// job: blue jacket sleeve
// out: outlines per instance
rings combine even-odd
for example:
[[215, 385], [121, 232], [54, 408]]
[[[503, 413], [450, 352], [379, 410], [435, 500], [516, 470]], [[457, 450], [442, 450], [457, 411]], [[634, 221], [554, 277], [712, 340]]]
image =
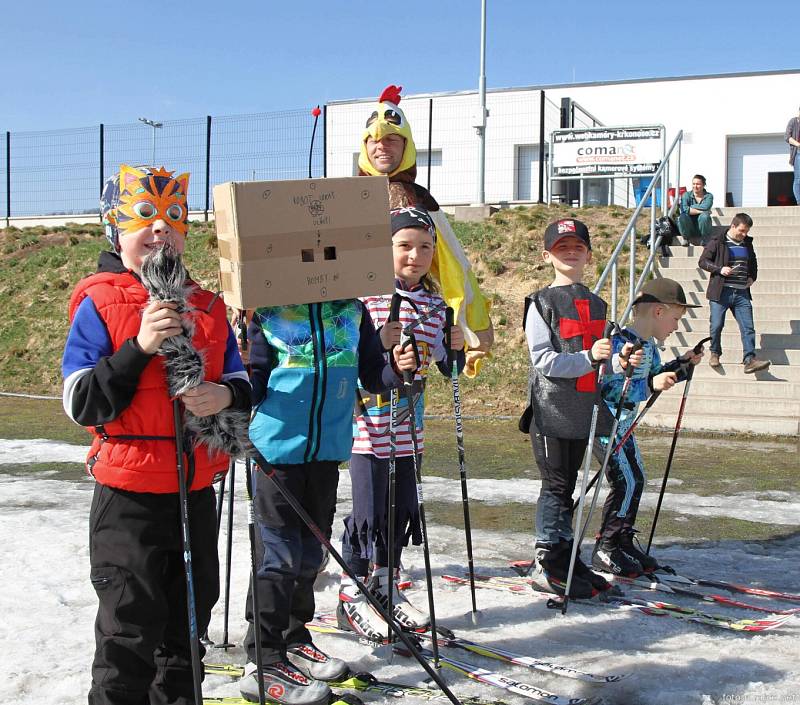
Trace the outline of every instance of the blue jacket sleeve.
[[255, 311], [248, 328], [248, 336], [250, 344], [250, 355], [249, 359], [250, 369], [250, 379], [252, 386], [252, 405], [257, 406], [266, 398], [268, 382], [271, 372], [276, 363], [275, 351], [267, 341], [259, 322], [259, 313]]
[[360, 303], [362, 310], [361, 321], [359, 331], [359, 346], [358, 369], [360, 382], [364, 389], [373, 393], [382, 393], [399, 386], [401, 382], [400, 378], [386, 360], [380, 338], [376, 331], [370, 315], [364, 306]]

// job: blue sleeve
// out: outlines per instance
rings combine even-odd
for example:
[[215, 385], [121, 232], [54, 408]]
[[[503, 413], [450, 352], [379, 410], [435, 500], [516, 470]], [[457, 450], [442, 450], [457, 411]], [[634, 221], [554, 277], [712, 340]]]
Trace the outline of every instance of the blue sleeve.
[[113, 350], [109, 334], [91, 298], [87, 297], [79, 305], [69, 331], [62, 358], [62, 375], [65, 380], [76, 371], [94, 368], [101, 358], [110, 356]]
[[[611, 365], [606, 365], [606, 374], [604, 374], [601, 385], [601, 394], [604, 399], [612, 410], [615, 410], [620, 398], [625, 375], [622, 373], [616, 373], [611, 370]], [[612, 349], [612, 357], [619, 354], [627, 341], [617, 333], [611, 337]]]
[[700, 204], [696, 204], [695, 207], [696, 209], [710, 212], [713, 205], [713, 195], [707, 191]]
[[272, 346], [268, 343], [260, 323], [260, 314], [255, 310], [248, 328], [248, 337], [250, 345], [249, 363], [250, 367], [250, 378], [252, 386], [252, 406], [258, 406], [266, 397], [269, 378], [272, 370], [276, 363], [276, 357]]
[[239, 351], [236, 337], [233, 330], [229, 324], [228, 329], [228, 334], [224, 356], [223, 379], [238, 377], [247, 378], [247, 376]]

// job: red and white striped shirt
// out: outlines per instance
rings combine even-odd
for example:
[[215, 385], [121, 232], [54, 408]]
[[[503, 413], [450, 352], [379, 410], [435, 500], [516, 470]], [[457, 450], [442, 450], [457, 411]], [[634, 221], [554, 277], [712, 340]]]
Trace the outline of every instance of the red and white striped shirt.
[[[354, 440], [352, 452], [358, 454], [373, 454], [380, 458], [388, 458], [390, 453], [389, 425], [391, 416], [390, 405], [390, 394], [374, 395], [361, 389], [354, 425]], [[422, 385], [432, 362], [438, 362], [446, 359], [446, 351], [444, 343], [445, 309], [441, 308], [428, 319], [419, 324], [414, 330], [421, 364], [415, 375], [415, 390]], [[441, 297], [419, 286], [413, 291], [398, 289], [398, 293], [404, 297], [400, 310], [399, 320], [403, 326], [416, 322], [442, 303]], [[396, 456], [409, 456], [413, 454], [413, 446], [409, 427], [407, 402], [402, 387], [398, 391], [398, 422], [396, 430]], [[391, 296], [374, 296], [361, 299], [371, 316], [376, 329], [382, 327], [390, 314]], [[418, 449], [422, 453], [424, 445], [423, 418], [424, 408], [424, 394], [420, 393], [415, 403]]]

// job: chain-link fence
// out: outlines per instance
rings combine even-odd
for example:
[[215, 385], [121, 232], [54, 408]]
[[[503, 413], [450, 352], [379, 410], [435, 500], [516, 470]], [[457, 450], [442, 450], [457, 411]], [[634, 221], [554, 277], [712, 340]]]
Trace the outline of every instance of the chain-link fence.
[[[3, 133], [0, 145], [0, 212], [6, 216], [71, 215], [98, 213], [99, 197], [103, 181], [116, 171], [120, 164], [164, 166], [179, 173], [190, 172], [189, 206], [191, 210], [202, 211], [212, 208], [211, 185], [228, 181], [294, 179], [307, 177], [309, 167], [309, 146], [314, 118], [308, 111], [283, 111], [272, 113], [167, 121], [153, 125], [142, 122], [53, 131]], [[324, 159], [323, 135], [320, 129], [311, 158], [313, 176], [322, 176]], [[10, 145], [10, 161], [6, 157], [7, 141]]]
[[[190, 171], [189, 207], [195, 212], [213, 209], [212, 186], [229, 181], [300, 179], [311, 176], [355, 176], [361, 137], [372, 102], [353, 101], [329, 103], [320, 119], [313, 153], [309, 153], [314, 118], [308, 110], [285, 111], [157, 122], [141, 120], [133, 123], [41, 132], [3, 133], [0, 142], [0, 214], [8, 217], [96, 214], [102, 184], [122, 163], [162, 165], [179, 173]], [[549, 141], [552, 131], [566, 125], [596, 125], [600, 121], [581, 106], [565, 98], [533, 89], [515, 89], [487, 93], [488, 125], [486, 131], [484, 186], [486, 202], [550, 202], [548, 175]], [[474, 203], [478, 196], [480, 138], [475, 126], [480, 110], [477, 93], [456, 93], [404, 98], [401, 105], [413, 131], [417, 152], [417, 182], [428, 187], [441, 204]], [[620, 195], [613, 184], [610, 189], [618, 203]], [[6, 142], [10, 143], [10, 159], [6, 159]]]

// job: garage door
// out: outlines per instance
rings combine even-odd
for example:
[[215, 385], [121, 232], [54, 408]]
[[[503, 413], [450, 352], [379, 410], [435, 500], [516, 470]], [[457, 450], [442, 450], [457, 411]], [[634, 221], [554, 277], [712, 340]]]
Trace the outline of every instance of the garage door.
[[768, 205], [768, 173], [773, 172], [791, 171], [791, 167], [788, 163], [788, 148], [782, 134], [762, 136], [732, 136], [728, 138], [727, 173], [727, 186], [726, 191], [732, 194], [734, 206], [755, 207]]

